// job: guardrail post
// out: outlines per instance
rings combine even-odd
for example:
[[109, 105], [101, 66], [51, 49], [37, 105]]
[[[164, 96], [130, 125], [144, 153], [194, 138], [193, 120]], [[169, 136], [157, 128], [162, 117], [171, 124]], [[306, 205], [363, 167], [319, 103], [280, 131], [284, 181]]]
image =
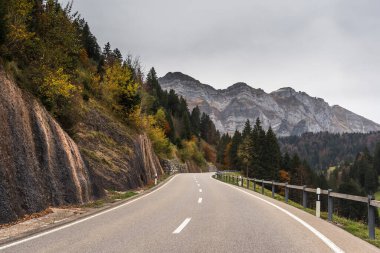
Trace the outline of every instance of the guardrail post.
[[371, 205], [371, 200], [373, 200], [374, 199], [372, 195], [368, 195], [368, 226], [369, 238], [371, 239], [375, 239], [375, 219], [376, 207], [372, 206]]
[[288, 183], [285, 183], [285, 202], [288, 203], [289, 196], [289, 192]]
[[305, 189], [306, 187], [306, 185], [304, 185], [303, 188], [303, 199], [302, 197], [303, 202], [302, 200], [303, 208], [306, 208], [307, 206], [307, 193]]
[[330, 221], [331, 223], [333, 216], [333, 197], [331, 195], [332, 189], [328, 189], [328, 221]]
[[253, 182], [253, 191], [256, 191], [256, 180], [254, 177]]
[[316, 208], [316, 217], [320, 218], [320, 199], [321, 189], [319, 188], [318, 187], [316, 191], [317, 195]]
[[250, 181], [248, 177], [246, 178], [247, 184], [247, 189], [249, 189], [249, 187]]
[[274, 181], [272, 181], [272, 198], [276, 197], [275, 196], [275, 188]]
[[264, 180], [262, 180], [262, 187], [261, 192], [264, 196]]

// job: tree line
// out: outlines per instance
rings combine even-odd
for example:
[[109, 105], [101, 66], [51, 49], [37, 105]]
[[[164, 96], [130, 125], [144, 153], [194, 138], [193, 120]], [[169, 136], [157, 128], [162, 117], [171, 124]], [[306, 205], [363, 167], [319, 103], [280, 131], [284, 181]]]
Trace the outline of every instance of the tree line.
[[280, 147], [283, 153], [287, 152], [290, 153], [298, 153], [299, 155], [307, 160], [311, 167], [317, 170], [326, 170], [331, 166], [335, 166], [347, 161], [353, 162], [355, 159], [357, 154], [367, 148], [370, 152], [374, 152], [377, 143], [380, 142], [380, 132], [364, 133], [341, 133], [343, 134], [336, 133], [320, 132], [318, 133], [305, 133], [300, 136], [292, 136], [279, 138]]
[[300, 185], [320, 185], [324, 183], [324, 178], [314, 172], [305, 160], [303, 160], [295, 153], [291, 155], [287, 153], [282, 154], [279, 145], [277, 138], [271, 127], [265, 132], [258, 117], [255, 123], [252, 127], [250, 120], [247, 120], [242, 131], [236, 130], [232, 137], [227, 133], [222, 135], [217, 146], [217, 163], [220, 168], [242, 171], [246, 176], [254, 178], [269, 180], [275, 180]]

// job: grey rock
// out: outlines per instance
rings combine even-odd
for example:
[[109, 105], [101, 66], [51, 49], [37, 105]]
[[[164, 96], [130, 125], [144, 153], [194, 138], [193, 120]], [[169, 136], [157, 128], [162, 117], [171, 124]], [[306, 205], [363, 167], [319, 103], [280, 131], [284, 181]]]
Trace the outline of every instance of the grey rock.
[[316, 132], [327, 131], [332, 133], [355, 132], [365, 133], [375, 131], [380, 131], [380, 125], [337, 105], [331, 106], [321, 98], [312, 97], [304, 92], [298, 92], [289, 87], [282, 88], [269, 94], [260, 89], [253, 88], [246, 84], [241, 82], [234, 84], [226, 89], [216, 89], [193, 78], [179, 72], [169, 73], [159, 79], [159, 83], [164, 90], [174, 89], [176, 93], [182, 96], [187, 100], [190, 110], [196, 106], [199, 106], [200, 110], [210, 115], [216, 126], [219, 131], [224, 132], [232, 133], [237, 129], [241, 131], [247, 118], [254, 123], [256, 118], [260, 118], [264, 128], [272, 127], [278, 136], [300, 135], [306, 132]]

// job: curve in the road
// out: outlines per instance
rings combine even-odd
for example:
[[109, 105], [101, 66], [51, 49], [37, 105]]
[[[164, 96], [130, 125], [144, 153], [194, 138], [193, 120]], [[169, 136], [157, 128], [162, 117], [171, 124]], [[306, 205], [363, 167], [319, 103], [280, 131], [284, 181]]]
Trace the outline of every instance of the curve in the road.
[[[239, 191], [252, 197], [262, 201], [274, 207], [283, 212], [301, 224], [309, 230], [325, 243], [328, 247], [336, 253], [343, 253], [345, 252], [341, 249], [329, 239], [316, 229], [304, 221], [288, 211], [266, 200], [235, 187], [231, 185], [227, 184], [227, 186]], [[226, 184], [219, 181], [216, 181], [222, 184]]]

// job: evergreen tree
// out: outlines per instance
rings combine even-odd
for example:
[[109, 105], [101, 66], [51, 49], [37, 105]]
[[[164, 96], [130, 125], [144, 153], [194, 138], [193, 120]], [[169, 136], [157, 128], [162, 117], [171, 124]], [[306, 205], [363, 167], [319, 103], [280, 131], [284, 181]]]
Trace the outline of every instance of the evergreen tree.
[[[349, 202], [346, 200], [339, 200], [338, 205], [338, 210], [339, 214], [343, 216], [348, 218], [353, 219], [365, 220], [366, 214], [366, 208], [362, 203], [354, 202]], [[338, 190], [339, 193], [343, 193], [348, 194], [362, 196], [363, 194], [360, 189], [360, 187], [358, 184], [351, 180], [352, 181], [342, 183], [339, 187]]]
[[201, 120], [200, 117], [201, 115], [200, 110], [198, 106], [197, 106], [195, 107], [194, 107], [191, 113], [191, 119], [190, 117], [192, 131], [195, 136], [199, 137], [200, 135], [200, 124]]
[[220, 141], [217, 146], [217, 162], [218, 164], [226, 166], [225, 162], [227, 145], [231, 142], [231, 138], [228, 133], [221, 135]]
[[190, 139], [191, 137], [191, 127], [190, 118], [188, 113], [187, 111], [183, 113], [182, 118], [183, 130], [182, 135], [182, 139]]
[[291, 164], [290, 163], [291, 161], [289, 160], [291, 160], [289, 155], [286, 151], [283, 157], [282, 156], [281, 165], [281, 169], [283, 169], [288, 172], [290, 171]]
[[121, 63], [123, 59], [123, 57], [119, 49], [117, 48], [115, 48], [112, 53], [113, 57], [114, 55], [115, 60], [117, 60]]
[[239, 161], [243, 168], [241, 169], [245, 170], [244, 172], [246, 176], [247, 177], [248, 177], [253, 174], [252, 171], [253, 170], [249, 170], [249, 166], [250, 166], [254, 157], [253, 158], [254, 152], [252, 143], [252, 139], [247, 135], [245, 139], [243, 134], [242, 136], [242, 141], [239, 146], [238, 149], [238, 153]]
[[253, 175], [257, 178], [263, 179], [266, 176], [264, 152], [265, 142], [266, 137], [265, 136], [265, 132], [262, 127], [259, 118], [257, 118], [251, 135], [253, 148], [253, 152], [252, 156], [253, 158], [251, 167], [253, 171]]
[[[159, 86], [157, 75], [155, 70], [153, 66], [149, 71], [147, 75], [146, 83], [146, 87], [148, 91], [156, 91]], [[155, 95], [157, 95], [156, 93]]]
[[112, 55], [112, 52], [110, 42], [107, 42], [104, 47], [103, 50], [102, 54], [104, 58], [104, 59], [108, 64], [108, 62], [110, 59]]
[[276, 136], [271, 127], [270, 126], [265, 137], [265, 145], [264, 147], [265, 151], [263, 155], [264, 155], [264, 162], [265, 162], [264, 166], [266, 170], [266, 178], [268, 179], [277, 180], [278, 178], [278, 173], [280, 165], [281, 158], [281, 154], [279, 146], [277, 140]]
[[240, 145], [242, 140], [242, 136], [240, 132], [236, 130], [232, 138], [231, 145], [229, 152], [229, 159], [231, 168], [229, 169], [237, 170], [241, 170], [240, 162], [238, 154], [239, 149], [239, 145]]
[[373, 165], [374, 171], [375, 169], [380, 176], [380, 143], [377, 143], [374, 154], [373, 161]]
[[7, 6], [8, 0], [0, 0], [0, 47], [5, 41], [7, 32], [6, 25], [6, 21], [5, 16], [6, 18], [6, 12], [8, 7]]
[[81, 39], [84, 47], [90, 59], [91, 58], [95, 60], [95, 61], [99, 61], [101, 56], [100, 52], [100, 48], [97, 42], [97, 40], [95, 36], [91, 33], [90, 28], [87, 22], [84, 21], [84, 19], [80, 19], [78, 22], [79, 27], [81, 35]]
[[252, 127], [251, 126], [249, 119], [247, 119], [244, 126], [242, 133], [242, 135], [243, 139], [248, 138], [251, 136]]
[[178, 111], [179, 101], [179, 99], [174, 90], [171, 89], [169, 92], [168, 97], [168, 108], [173, 115], [176, 115]]

